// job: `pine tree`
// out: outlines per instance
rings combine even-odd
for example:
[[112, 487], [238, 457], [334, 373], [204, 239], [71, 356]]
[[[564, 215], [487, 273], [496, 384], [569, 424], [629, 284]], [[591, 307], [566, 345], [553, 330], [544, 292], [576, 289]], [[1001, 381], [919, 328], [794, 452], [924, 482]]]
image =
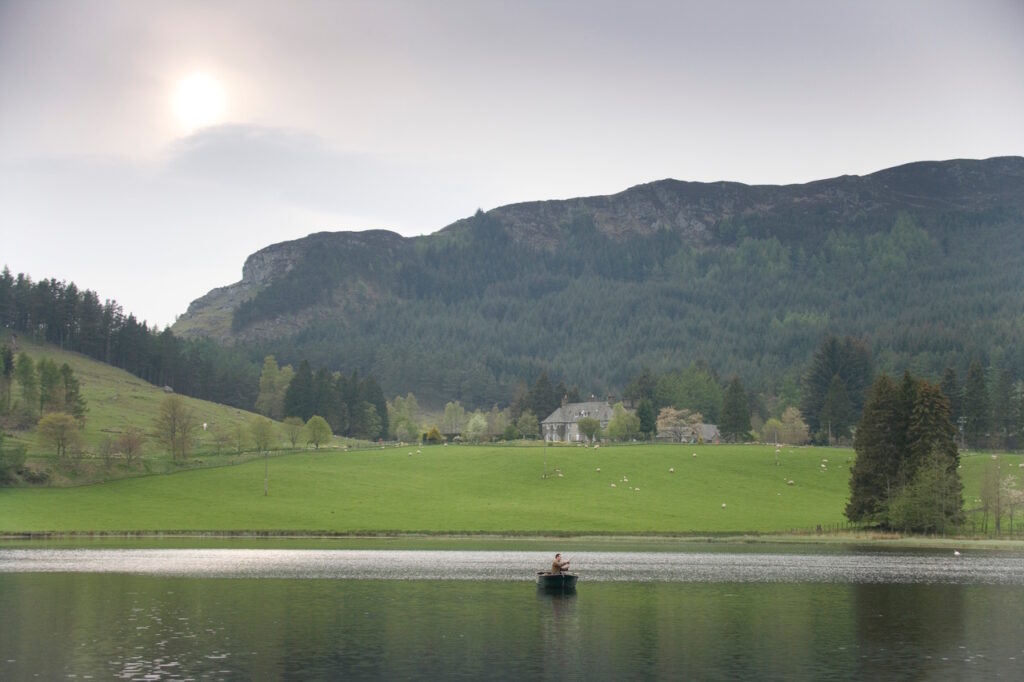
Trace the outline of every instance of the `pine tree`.
[[955, 429], [950, 421], [948, 400], [939, 387], [905, 374], [899, 386], [883, 374], [873, 386], [856, 434], [854, 446], [856, 457], [850, 480], [851, 495], [846, 510], [847, 519], [922, 532], [942, 530], [962, 522], [962, 484], [959, 478], [959, 456], [955, 442]]
[[946, 367], [944, 371], [940, 384], [940, 388], [949, 401], [950, 407], [950, 419], [952, 423], [956, 424], [962, 413], [961, 387], [959, 385], [956, 372], [952, 367]]
[[801, 411], [807, 421], [812, 434], [827, 433], [827, 424], [821, 424], [821, 417], [834, 377], [839, 377], [845, 390], [850, 407], [849, 423], [855, 423], [860, 417], [868, 389], [871, 384], [872, 368], [870, 353], [864, 344], [850, 337], [841, 340], [831, 334], [822, 343], [812, 360], [811, 366], [804, 378]]
[[649, 440], [657, 434], [657, 415], [651, 400], [645, 397], [640, 400], [637, 409], [637, 416], [639, 420], [639, 429], [644, 438]]
[[849, 436], [850, 430], [853, 425], [853, 418], [852, 409], [845, 385], [840, 376], [834, 375], [830, 384], [829, 389], [826, 395], [819, 421], [822, 431], [827, 433], [827, 442], [830, 446], [834, 439], [843, 439]]
[[905, 441], [903, 426], [906, 420], [901, 392], [894, 382], [886, 375], [882, 375], [873, 385], [854, 439], [855, 460], [850, 479], [851, 495], [845, 511], [848, 520], [878, 523], [884, 522], [889, 504], [898, 489], [900, 467]]
[[308, 361], [303, 360], [295, 374], [285, 394], [284, 405], [285, 416], [296, 416], [308, 421], [315, 413], [313, 381], [313, 375]]
[[979, 362], [975, 360], [970, 364], [964, 387], [964, 395], [963, 414], [966, 419], [964, 430], [967, 443], [973, 447], [985, 447], [988, 443], [988, 436], [990, 428], [990, 410], [984, 370]]
[[750, 414], [747, 396], [738, 376], [733, 376], [726, 388], [724, 394], [719, 425], [719, 430], [725, 440], [729, 442], [743, 442], [750, 439]]

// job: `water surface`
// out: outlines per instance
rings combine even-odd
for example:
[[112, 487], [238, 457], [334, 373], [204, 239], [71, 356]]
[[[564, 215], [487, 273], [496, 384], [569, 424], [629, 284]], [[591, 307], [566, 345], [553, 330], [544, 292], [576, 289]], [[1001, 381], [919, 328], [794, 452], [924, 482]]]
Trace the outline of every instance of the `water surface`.
[[931, 680], [1020, 679], [1024, 657], [1024, 557], [999, 553], [954, 557], [951, 552], [839, 552], [826, 555], [757, 552], [616, 553], [582, 552], [570, 555], [582, 579], [575, 595], [549, 595], [535, 590], [531, 575], [551, 558], [547, 553], [320, 550], [0, 550], [0, 679], [358, 679], [627, 680], [631, 679], [766, 680]]

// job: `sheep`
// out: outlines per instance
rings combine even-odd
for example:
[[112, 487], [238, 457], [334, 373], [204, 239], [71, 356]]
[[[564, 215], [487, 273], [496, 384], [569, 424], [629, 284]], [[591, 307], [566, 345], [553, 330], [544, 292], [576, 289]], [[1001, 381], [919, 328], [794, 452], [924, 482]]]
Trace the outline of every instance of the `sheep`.
[[600, 472], [602, 468], [598, 467], [596, 468], [596, 472]]
[[610, 486], [611, 488], [615, 488], [618, 486], [614, 483], [611, 483]]
[[674, 474], [674, 467], [670, 467], [669, 472]]
[[787, 485], [791, 486], [796, 484], [795, 483], [794, 480], [790, 479], [791, 480], [787, 480]]
[[723, 502], [721, 506], [721, 508], [725, 509], [727, 505]]

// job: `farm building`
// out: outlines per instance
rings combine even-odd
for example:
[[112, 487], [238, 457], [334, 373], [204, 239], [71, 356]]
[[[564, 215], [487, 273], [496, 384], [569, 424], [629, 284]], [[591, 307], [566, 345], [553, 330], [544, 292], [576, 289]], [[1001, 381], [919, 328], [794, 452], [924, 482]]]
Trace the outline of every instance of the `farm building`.
[[606, 428], [613, 415], [613, 407], [608, 402], [600, 401], [589, 401], [591, 402], [567, 403], [558, 408], [541, 423], [541, 431], [545, 440], [549, 442], [582, 442], [584, 438], [577, 428], [579, 420], [587, 417], [599, 420], [602, 430]]

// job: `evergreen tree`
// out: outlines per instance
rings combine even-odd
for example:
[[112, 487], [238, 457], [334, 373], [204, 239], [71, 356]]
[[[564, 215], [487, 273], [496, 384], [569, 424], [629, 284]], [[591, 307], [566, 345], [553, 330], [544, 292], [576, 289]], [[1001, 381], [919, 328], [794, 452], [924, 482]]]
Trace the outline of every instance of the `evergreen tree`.
[[948, 400], [939, 387], [914, 378], [907, 372], [899, 386], [883, 374], [873, 385], [856, 436], [854, 446], [856, 457], [850, 480], [851, 496], [845, 512], [851, 521], [865, 521], [885, 526], [925, 532], [958, 524], [962, 521], [962, 486], [958, 474], [959, 457], [955, 442], [955, 430], [950, 421]]
[[992, 446], [1005, 449], [1016, 433], [1016, 412], [1013, 398], [1014, 388], [1014, 378], [1011, 371], [1005, 369], [1000, 371], [996, 380], [991, 403], [991, 413], [992, 433], [994, 441]]
[[881, 375], [872, 387], [859, 424], [854, 441], [855, 459], [850, 481], [851, 495], [845, 511], [848, 520], [881, 523], [885, 520], [889, 504], [898, 488], [901, 459], [905, 448], [905, 430], [906, 416], [900, 388], [886, 375]]
[[639, 429], [644, 438], [649, 440], [657, 434], [657, 416], [651, 399], [645, 397], [640, 400], [637, 409], [637, 416], [639, 420]]
[[634, 377], [623, 393], [623, 397], [628, 400], [634, 401], [638, 406], [641, 400], [646, 399], [652, 402], [652, 406], [656, 407], [653, 403], [657, 386], [657, 379], [649, 367], [644, 366], [638, 376]]
[[830, 383], [825, 399], [819, 421], [822, 432], [826, 434], [828, 444], [832, 444], [834, 439], [843, 439], [849, 436], [850, 430], [853, 425], [853, 413], [845, 384], [839, 376], [835, 375]]
[[308, 361], [302, 360], [284, 396], [284, 411], [287, 416], [297, 416], [307, 421], [316, 413], [315, 406], [314, 383], [313, 375]]
[[36, 368], [39, 391], [39, 409], [40, 413], [59, 410], [63, 407], [63, 398], [61, 374], [57, 364], [48, 358], [44, 357], [38, 361]]
[[988, 436], [990, 428], [990, 410], [984, 370], [979, 362], [975, 360], [970, 364], [964, 387], [964, 393], [963, 414], [966, 420], [964, 428], [966, 443], [972, 447], [984, 447], [988, 445]]
[[830, 335], [823, 342], [813, 357], [811, 366], [804, 378], [803, 395], [801, 410], [813, 435], [827, 432], [827, 424], [821, 424], [821, 418], [834, 378], [838, 376], [843, 385], [850, 408], [850, 417], [847, 423], [854, 423], [860, 418], [866, 394], [871, 383], [872, 365], [869, 351], [864, 344], [849, 337], [842, 339]]
[[14, 372], [14, 376], [20, 387], [22, 403], [22, 409], [29, 415], [34, 414], [39, 395], [39, 391], [35, 364], [29, 355], [25, 352], [21, 352], [17, 357]]
[[551, 383], [546, 371], [542, 371], [528, 395], [527, 402], [527, 409], [532, 412], [542, 421], [548, 417], [561, 404], [562, 396], [557, 394], [557, 389]]
[[726, 388], [723, 398], [721, 416], [718, 426], [724, 440], [728, 442], [744, 442], [750, 439], [750, 414], [748, 400], [738, 376], [733, 376]]
[[[5, 411], [9, 411], [11, 406], [12, 388], [14, 377], [15, 361], [12, 349], [9, 346], [5, 345], [0, 351], [0, 410]], [[9, 274], [5, 267], [5, 272]]]
[[83, 424], [87, 409], [85, 399], [81, 396], [80, 389], [80, 383], [74, 375], [72, 368], [65, 362], [60, 368], [60, 372], [62, 385], [63, 401], [62, 410], [67, 413], [72, 415], [78, 422], [80, 426]]
[[961, 390], [955, 369], [947, 366], [944, 370], [940, 384], [940, 388], [949, 401], [950, 407], [950, 419], [955, 425], [962, 414], [962, 401]]

